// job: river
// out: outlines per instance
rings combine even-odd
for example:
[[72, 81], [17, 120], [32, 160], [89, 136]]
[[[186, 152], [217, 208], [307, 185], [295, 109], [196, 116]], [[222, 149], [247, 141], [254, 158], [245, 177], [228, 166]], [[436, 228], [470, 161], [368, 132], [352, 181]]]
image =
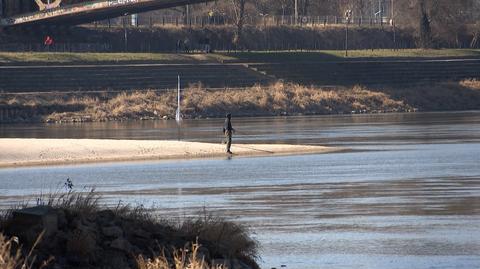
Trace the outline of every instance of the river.
[[[6, 208], [21, 201], [33, 200], [36, 195], [58, 189], [68, 177], [72, 180], [77, 190], [93, 187], [103, 194], [105, 203], [114, 204], [120, 201], [158, 207], [159, 214], [175, 217], [194, 215], [206, 208], [211, 212], [248, 225], [261, 244], [262, 268], [280, 267], [305, 269], [332, 268], [406, 269], [449, 268], [480, 268], [480, 112], [391, 114], [271, 118], [251, 118], [233, 119], [234, 126], [238, 131], [234, 142], [316, 144], [346, 147], [352, 151], [342, 153], [252, 158], [224, 158], [204, 160], [115, 163], [106, 164], [0, 169], [0, 207]], [[0, 125], [0, 137], [147, 139], [178, 139], [179, 134], [173, 121], [146, 121], [119, 123], [98, 123], [63, 125]], [[222, 121], [217, 119], [185, 121], [180, 134], [182, 140], [220, 142]]]

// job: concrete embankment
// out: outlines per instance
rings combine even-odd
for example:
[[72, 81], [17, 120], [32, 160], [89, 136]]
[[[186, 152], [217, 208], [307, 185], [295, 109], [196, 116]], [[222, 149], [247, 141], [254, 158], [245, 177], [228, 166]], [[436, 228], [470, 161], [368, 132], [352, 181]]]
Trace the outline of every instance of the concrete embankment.
[[333, 85], [341, 85], [345, 86], [362, 85], [389, 87], [400, 86], [409, 86], [421, 83], [435, 83], [467, 79], [480, 78], [480, 58], [458, 59], [449, 58], [432, 60], [420, 59], [399, 60], [395, 59], [371, 60], [341, 60], [277, 63], [268, 62], [236, 63], [207, 63], [157, 64], [147, 63], [143, 64], [87, 65], [66, 65], [44, 66], [40, 65], [24, 66], [0, 66], [0, 91], [7, 93], [36, 92], [105, 91], [127, 91], [147, 89], [175, 89], [177, 85], [176, 75], [182, 75], [182, 86], [197, 84], [207, 88], [224, 88], [249, 87], [255, 85], [269, 85], [278, 79], [303, 85], [314, 85], [318, 86]]
[[63, 65], [47, 66], [43, 65], [27, 66], [0, 66], [0, 91], [13, 93], [24, 92], [46, 92], [57, 91], [61, 92], [78, 91], [102, 91], [109, 90], [113, 91], [126, 90], [159, 89], [174, 89], [177, 85], [177, 75], [181, 76], [183, 86], [198, 84], [211, 88], [238, 87], [252, 86], [256, 84], [267, 84], [271, 82], [271, 78], [250, 69], [241, 64], [218, 64], [214, 63], [178, 64], [157, 64], [148, 63], [144, 64], [106, 64]]
[[[127, 140], [100, 140], [78, 139], [0, 139], [0, 167], [8, 167], [65, 164], [93, 163], [104, 162], [177, 159], [213, 158], [230, 156], [224, 152], [225, 146], [221, 144], [175, 141], [149, 141]], [[233, 156], [265, 156], [336, 152], [344, 150], [340, 148], [301, 145], [245, 144], [232, 145]]]

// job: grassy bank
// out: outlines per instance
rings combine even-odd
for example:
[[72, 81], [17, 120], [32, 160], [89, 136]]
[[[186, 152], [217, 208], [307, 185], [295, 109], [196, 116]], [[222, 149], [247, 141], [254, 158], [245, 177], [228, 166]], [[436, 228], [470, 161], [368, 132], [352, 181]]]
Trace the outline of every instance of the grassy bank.
[[[152, 209], [147, 209], [142, 206], [134, 207], [120, 204], [113, 208], [100, 205], [101, 197], [92, 191], [88, 193], [77, 193], [71, 190], [64, 193], [60, 192], [47, 197], [40, 197], [36, 202], [42, 206], [23, 211], [24, 206], [17, 208], [14, 215], [11, 210], [0, 216], [0, 269], [67, 268], [95, 268], [116, 269], [120, 268], [161, 269], [173, 268], [180, 269], [199, 269], [224, 268], [231, 263], [240, 264], [246, 269], [257, 269], [259, 243], [251, 238], [247, 227], [202, 212], [198, 217], [185, 217], [181, 220], [158, 218]], [[44, 212], [34, 218], [30, 216], [28, 224], [24, 221], [29, 217], [27, 212]], [[55, 222], [43, 222], [39, 216], [48, 216], [50, 220], [55, 218]]]
[[115, 63], [149, 62], [170, 64], [175, 63], [197, 63], [222, 62], [311, 62], [352, 59], [360, 59], [367, 58], [371, 59], [388, 58], [400, 59], [405, 58], [447, 58], [451, 57], [458, 58], [480, 57], [480, 50], [474, 49], [442, 49], [434, 50], [412, 49], [395, 50], [385, 49], [378, 49], [374, 50], [353, 50], [349, 51], [349, 56], [345, 58], [345, 52], [341, 50], [290, 51], [273, 51], [269, 52], [263, 51], [239, 52], [221, 52], [209, 54], [200, 53], [186, 54], [164, 53], [83, 53], [27, 52], [0, 52], [0, 64], [47, 64], [51, 63], [68, 64], [75, 64], [82, 63], [86, 64]]
[[227, 60], [231, 59], [227, 56], [212, 54], [185, 54], [163, 53], [83, 53], [39, 52], [0, 52], [0, 64], [46, 64], [50, 63], [71, 64], [81, 63], [88, 64], [113, 63], [149, 62], [170, 64], [174, 63], [214, 62], [221, 60]]
[[480, 50], [476, 49], [403, 49], [399, 50], [383, 49], [377, 49], [373, 50], [349, 50], [348, 57], [345, 57], [345, 50], [331, 50], [309, 51], [283, 51], [267, 52], [263, 51], [251, 52], [246, 52], [224, 53], [224, 55], [242, 62], [313, 62], [344, 59], [359, 59], [368, 58], [373, 60], [383, 58], [394, 59], [429, 58], [433, 59], [438, 58], [461, 58], [480, 57]]
[[[401, 112], [420, 111], [465, 110], [480, 109], [480, 82], [476, 80], [467, 80], [460, 82], [443, 83], [432, 85], [421, 85], [405, 88], [392, 88], [372, 89], [359, 86], [352, 87], [316, 88], [278, 82], [268, 87], [254, 87], [242, 89], [229, 89], [213, 91], [199, 87], [185, 89], [183, 93], [182, 109], [184, 118], [223, 117], [227, 111], [237, 116], [317, 115], [334, 114]], [[174, 117], [176, 109], [176, 95], [175, 91], [159, 92], [152, 90], [114, 93], [74, 94], [51, 93], [47, 94], [18, 94], [1, 96], [0, 108], [9, 108], [18, 112], [3, 115], [3, 122], [74, 122], [161, 119], [170, 119]]]

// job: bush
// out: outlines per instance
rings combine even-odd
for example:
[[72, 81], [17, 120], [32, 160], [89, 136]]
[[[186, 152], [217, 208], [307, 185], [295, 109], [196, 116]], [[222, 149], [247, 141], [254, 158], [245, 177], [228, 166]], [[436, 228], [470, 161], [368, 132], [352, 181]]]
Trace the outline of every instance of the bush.
[[[214, 263], [215, 259], [240, 261], [254, 269], [258, 268], [257, 262], [259, 243], [251, 238], [247, 227], [205, 213], [200, 217], [183, 220], [159, 219], [153, 211], [142, 206], [118, 205], [114, 208], [106, 208], [99, 205], [100, 196], [92, 190], [86, 193], [77, 193], [71, 189], [64, 193], [58, 192], [36, 200], [41, 204], [50, 206], [58, 220], [58, 230], [48, 232], [49, 237], [42, 241], [43, 231], [32, 247], [28, 255], [21, 255], [28, 251], [20, 246], [12, 247], [16, 239], [8, 239], [2, 234], [0, 238], [0, 269], [18, 269], [28, 260], [31, 264], [28, 268], [38, 268], [47, 264], [52, 267], [69, 268], [104, 268], [137, 267], [143, 269], [170, 268], [171, 264], [180, 269], [198, 269], [217, 268]], [[10, 214], [0, 221], [0, 229], [6, 236], [18, 236], [19, 240], [27, 239], [32, 230], [37, 230], [37, 225], [25, 227], [16, 223], [14, 216]], [[33, 256], [39, 259], [28, 258]], [[2, 267], [2, 261], [6, 267]]]

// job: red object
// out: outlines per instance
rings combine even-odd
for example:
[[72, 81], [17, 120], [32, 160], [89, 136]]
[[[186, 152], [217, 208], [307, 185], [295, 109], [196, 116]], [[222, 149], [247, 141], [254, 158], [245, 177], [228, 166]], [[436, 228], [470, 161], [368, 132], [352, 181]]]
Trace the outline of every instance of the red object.
[[46, 36], [44, 43], [46, 46], [50, 46], [53, 45], [54, 41], [50, 36]]

